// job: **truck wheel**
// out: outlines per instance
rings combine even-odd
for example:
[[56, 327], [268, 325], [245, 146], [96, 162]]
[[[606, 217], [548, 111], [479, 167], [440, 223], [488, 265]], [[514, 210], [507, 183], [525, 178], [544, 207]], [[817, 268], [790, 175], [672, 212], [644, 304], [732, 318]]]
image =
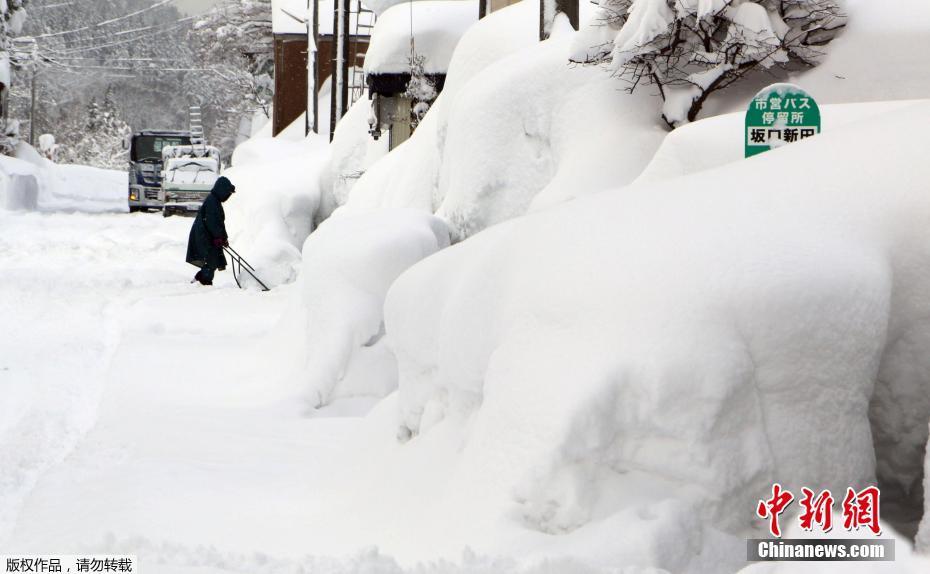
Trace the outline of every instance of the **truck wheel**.
[[163, 209], [162, 213], [164, 218], [166, 218], [173, 214], [166, 208], [164, 209]]
[[132, 213], [137, 212], [141, 209], [139, 207], [135, 206], [130, 206], [129, 208], [129, 212]]

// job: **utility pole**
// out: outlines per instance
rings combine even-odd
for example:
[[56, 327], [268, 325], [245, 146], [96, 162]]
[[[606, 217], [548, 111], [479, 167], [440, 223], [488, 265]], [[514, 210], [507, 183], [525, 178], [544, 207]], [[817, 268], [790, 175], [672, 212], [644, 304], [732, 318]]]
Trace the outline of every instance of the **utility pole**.
[[344, 116], [348, 103], [348, 84], [346, 80], [348, 74], [349, 30], [349, 19], [348, 0], [336, 0], [334, 10], [333, 73], [332, 77], [330, 141], [332, 141], [337, 123]]
[[36, 101], [38, 66], [36, 60], [33, 58], [32, 65], [31, 88], [30, 124], [29, 143], [34, 148], [35, 144], [36, 108]]
[[319, 134], [318, 115], [318, 99], [317, 95], [318, 89], [317, 83], [318, 75], [317, 47], [318, 31], [318, 0], [308, 0], [306, 19], [307, 27], [307, 110], [305, 116], [305, 136], [311, 132]]
[[28, 50], [31, 73], [30, 115], [30, 121], [29, 144], [34, 147], [36, 143], [35, 133], [36, 131], [37, 78], [39, 70], [39, 62], [38, 45], [34, 38], [28, 38], [21, 41], [28, 44]]

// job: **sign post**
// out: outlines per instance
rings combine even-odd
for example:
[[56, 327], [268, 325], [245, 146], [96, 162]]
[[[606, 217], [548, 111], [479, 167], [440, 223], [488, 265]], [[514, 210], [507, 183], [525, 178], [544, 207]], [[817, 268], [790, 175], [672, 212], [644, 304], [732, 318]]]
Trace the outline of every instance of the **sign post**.
[[778, 83], [761, 90], [753, 99], [746, 114], [745, 125], [745, 157], [750, 157], [772, 149], [811, 137], [821, 132], [821, 116], [819, 108], [814, 99], [801, 88], [792, 84]]

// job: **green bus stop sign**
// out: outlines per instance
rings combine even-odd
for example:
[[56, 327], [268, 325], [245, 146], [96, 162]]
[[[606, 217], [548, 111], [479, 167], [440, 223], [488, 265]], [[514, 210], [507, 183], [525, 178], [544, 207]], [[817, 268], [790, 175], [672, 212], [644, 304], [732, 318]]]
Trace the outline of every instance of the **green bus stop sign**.
[[745, 157], [750, 157], [769, 150], [814, 136], [821, 132], [821, 117], [819, 108], [813, 98], [801, 88], [792, 84], [778, 83], [761, 90], [753, 99], [746, 114], [745, 125]]

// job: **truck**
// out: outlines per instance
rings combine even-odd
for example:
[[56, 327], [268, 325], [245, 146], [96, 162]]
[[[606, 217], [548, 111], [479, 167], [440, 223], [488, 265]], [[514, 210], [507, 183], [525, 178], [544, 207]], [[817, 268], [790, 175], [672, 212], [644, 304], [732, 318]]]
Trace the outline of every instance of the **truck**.
[[125, 145], [129, 150], [129, 171], [128, 202], [130, 211], [149, 210], [162, 210], [164, 203], [162, 184], [163, 160], [163, 149], [168, 146], [191, 145], [192, 133], [188, 131], [164, 130], [143, 130], [132, 134]]
[[163, 170], [161, 174], [163, 204], [162, 209], [164, 218], [176, 213], [192, 214], [197, 211], [210, 192], [222, 169], [220, 150], [213, 146], [198, 144], [196, 145], [176, 145], [167, 146], [162, 149]]

